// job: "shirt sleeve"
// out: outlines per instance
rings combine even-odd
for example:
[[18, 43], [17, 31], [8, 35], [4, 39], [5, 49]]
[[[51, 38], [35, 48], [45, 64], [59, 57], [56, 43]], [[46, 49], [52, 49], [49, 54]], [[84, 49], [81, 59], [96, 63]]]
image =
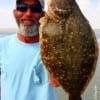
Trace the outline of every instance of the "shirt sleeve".
[[1, 42], [0, 45], [0, 76], [1, 74], [1, 48], [2, 50], [1, 46]]
[[0, 76], [1, 74], [1, 66], [2, 54], [2, 47], [1, 38], [0, 41]]
[[2, 51], [1, 40], [0, 42], [0, 98], [1, 96], [1, 49]]

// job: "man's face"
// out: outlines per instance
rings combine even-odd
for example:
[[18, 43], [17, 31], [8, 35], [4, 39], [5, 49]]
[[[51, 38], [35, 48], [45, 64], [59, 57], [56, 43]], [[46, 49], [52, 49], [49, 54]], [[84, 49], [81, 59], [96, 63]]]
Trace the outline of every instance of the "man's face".
[[[18, 5], [17, 6], [17, 7], [14, 11], [14, 15], [16, 19], [17, 23], [19, 27], [20, 32], [24, 34], [25, 32], [26, 36], [28, 34], [30, 34], [30, 37], [34, 32], [34, 34], [38, 34], [35, 32], [38, 32], [39, 23], [38, 22], [43, 12], [41, 11], [36, 10], [36, 9], [40, 9], [40, 5], [36, 5], [38, 4], [38, 1], [36, 0], [22, 0], [20, 4]], [[26, 6], [31, 6], [29, 8]], [[34, 6], [35, 5], [37, 6]]]

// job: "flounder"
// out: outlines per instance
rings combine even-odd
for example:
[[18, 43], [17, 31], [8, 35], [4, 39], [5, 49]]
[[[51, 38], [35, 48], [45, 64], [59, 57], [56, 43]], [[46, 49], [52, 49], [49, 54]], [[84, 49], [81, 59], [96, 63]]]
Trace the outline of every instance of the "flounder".
[[45, 16], [40, 19], [40, 26], [39, 30], [40, 36], [40, 46], [41, 56], [42, 60], [48, 71], [59, 83], [65, 91], [66, 92], [69, 94], [69, 100], [82, 100], [81, 96], [87, 86], [92, 78], [94, 74], [96, 67], [98, 56], [98, 47], [97, 40], [95, 34], [88, 21], [82, 13], [79, 7], [75, 1], [76, 0], [48, 0], [48, 9], [46, 12]]

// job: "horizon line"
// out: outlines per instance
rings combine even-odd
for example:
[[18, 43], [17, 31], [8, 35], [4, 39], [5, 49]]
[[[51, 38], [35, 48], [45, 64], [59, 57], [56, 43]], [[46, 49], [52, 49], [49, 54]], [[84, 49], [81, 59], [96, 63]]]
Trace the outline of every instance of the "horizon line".
[[[13, 28], [0, 28], [0, 32], [18, 32], [19, 29], [14, 27], [15, 28], [11, 27]], [[100, 33], [100, 28], [91, 28], [95, 31], [99, 31]]]

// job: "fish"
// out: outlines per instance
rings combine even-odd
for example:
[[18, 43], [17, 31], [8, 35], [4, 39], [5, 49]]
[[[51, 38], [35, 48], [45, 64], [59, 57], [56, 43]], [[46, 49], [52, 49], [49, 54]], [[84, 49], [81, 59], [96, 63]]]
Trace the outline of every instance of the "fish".
[[48, 72], [49, 73], [57, 80], [62, 88], [69, 96], [69, 100], [82, 100], [82, 95], [85, 91], [92, 79], [95, 73], [97, 63], [98, 59], [98, 45], [96, 36], [94, 31], [91, 26], [89, 22], [80, 9], [80, 8], [76, 1], [74, 0], [48, 0], [47, 7], [48, 7], [46, 12], [45, 10], [45, 15], [39, 20], [40, 24], [39, 30], [39, 34], [40, 52], [41, 58]]

